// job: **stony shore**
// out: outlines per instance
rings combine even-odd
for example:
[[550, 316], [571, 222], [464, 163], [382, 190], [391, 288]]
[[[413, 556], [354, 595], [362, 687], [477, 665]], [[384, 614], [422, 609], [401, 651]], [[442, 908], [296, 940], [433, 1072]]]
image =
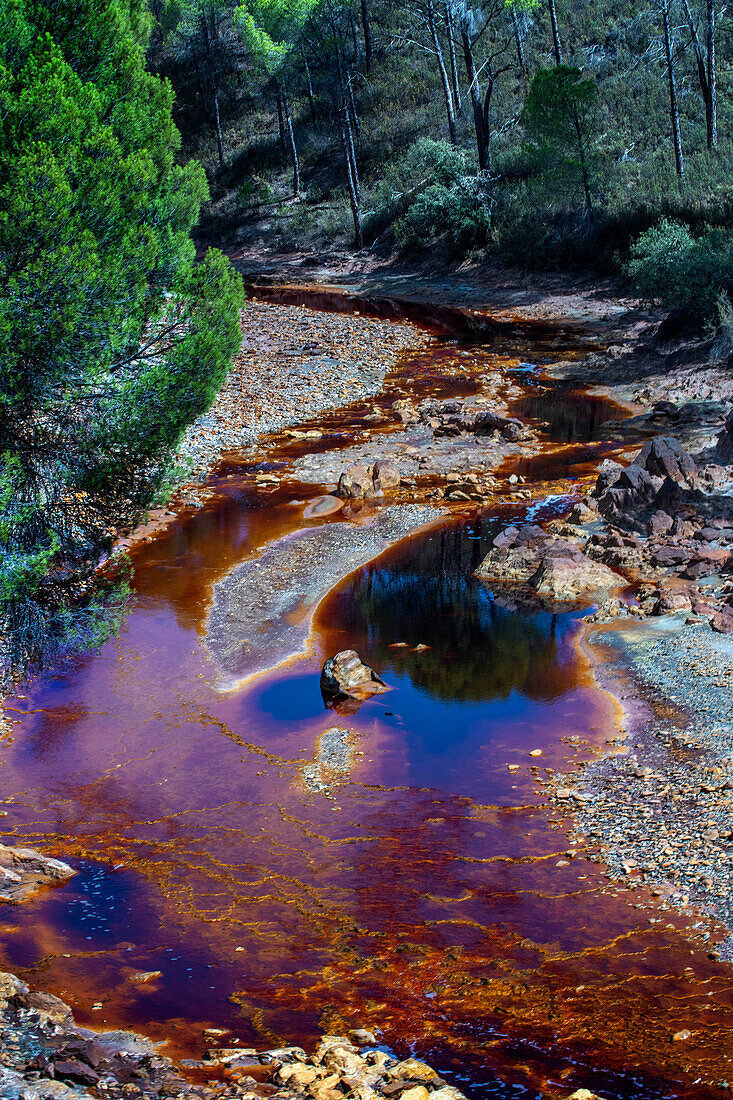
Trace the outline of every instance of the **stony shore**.
[[[571, 811], [589, 857], [608, 866], [610, 875], [654, 898], [656, 907], [663, 911], [669, 907], [715, 917], [733, 929], [733, 698], [729, 689], [733, 678], [733, 636], [712, 632], [704, 622], [687, 623], [685, 614], [667, 615], [622, 629], [595, 630], [590, 637], [591, 656], [595, 650], [602, 685], [624, 698], [628, 730], [626, 741], [612, 755], [580, 765], [577, 775], [556, 775], [549, 786], [556, 803]], [[713, 957], [733, 958], [733, 942], [731, 938], [711, 949]], [[696, 926], [702, 939], [710, 938], [707, 921]]]
[[[208, 1048], [202, 1061], [174, 1064], [160, 1052], [157, 1045], [130, 1031], [97, 1032], [76, 1026], [70, 1008], [56, 996], [32, 991], [14, 975], [0, 972], [0, 1095], [7, 1100], [120, 1100], [179, 1098], [183, 1100], [406, 1100], [467, 1100], [462, 1092], [439, 1076], [431, 1066], [415, 1058], [400, 1059], [380, 1046], [378, 1036], [369, 1031], [356, 1029], [343, 1036], [325, 1034], [311, 1055], [298, 1046], [259, 1051], [235, 1045], [228, 1032], [210, 1029], [202, 1037]], [[603, 1100], [584, 1088], [573, 1093], [569, 1100]]]
[[357, 315], [333, 314], [295, 306], [283, 306], [250, 300], [242, 313], [242, 346], [226, 382], [209, 411], [197, 419], [188, 430], [179, 450], [182, 461], [191, 466], [191, 474], [199, 479], [209, 472], [224, 452], [249, 446], [263, 435], [294, 424], [305, 422], [326, 411], [380, 392], [386, 375], [406, 348], [417, 348], [426, 339], [424, 332], [408, 322], [382, 321]]

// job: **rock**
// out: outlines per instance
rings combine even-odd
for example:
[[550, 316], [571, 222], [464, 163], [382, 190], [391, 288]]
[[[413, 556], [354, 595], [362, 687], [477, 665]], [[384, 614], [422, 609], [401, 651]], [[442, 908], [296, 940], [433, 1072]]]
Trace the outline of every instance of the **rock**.
[[580, 501], [575, 504], [568, 517], [568, 521], [573, 524], [586, 524], [594, 521], [599, 517], [596, 512], [583, 502]]
[[692, 487], [697, 483], [697, 467], [694, 460], [673, 436], [657, 436], [645, 444], [635, 462], [653, 475], [669, 479], [677, 484]]
[[545, 558], [531, 582], [532, 586], [536, 594], [549, 596], [556, 600], [569, 601], [588, 598], [617, 589], [625, 585], [625, 580], [607, 566], [597, 562], [581, 553], [579, 556]]
[[313, 499], [304, 509], [303, 515], [305, 519], [317, 518], [334, 513], [342, 509], [344, 505], [344, 501], [333, 495], [322, 495]]
[[662, 510], [657, 510], [652, 515], [648, 524], [648, 532], [650, 536], [658, 536], [663, 535], [671, 531], [674, 522], [671, 516]]
[[507, 441], [514, 442], [520, 439], [523, 433], [523, 425], [518, 419], [504, 417], [489, 409], [482, 409], [471, 415], [464, 415], [460, 423], [463, 428], [476, 434], [490, 434], [498, 431]]
[[398, 1077], [419, 1081], [429, 1081], [434, 1080], [438, 1076], [435, 1070], [424, 1062], [413, 1058], [409, 1058], [397, 1063], [387, 1071], [386, 1076], [391, 1079]]
[[676, 545], [665, 544], [656, 548], [651, 557], [651, 562], [653, 566], [670, 567], [688, 562], [692, 555], [691, 549]]
[[394, 491], [400, 488], [400, 475], [398, 470], [391, 464], [382, 459], [373, 464], [367, 465], [360, 463], [352, 466], [341, 474], [335, 494], [337, 497], [347, 500], [370, 500]]
[[412, 401], [408, 399], [400, 399], [393, 402], [391, 407], [396, 419], [398, 419], [404, 424], [419, 422], [420, 416]]
[[341, 474], [336, 491], [336, 495], [344, 499], [369, 499], [375, 496], [374, 485], [371, 468], [358, 463]]
[[351, 1031], [349, 1034], [354, 1043], [360, 1045], [371, 1045], [376, 1044], [377, 1040], [376, 1035], [371, 1031], [363, 1028], [359, 1028]]
[[278, 1072], [278, 1079], [284, 1083], [291, 1085], [301, 1091], [314, 1082], [318, 1076], [317, 1070], [301, 1063], [290, 1063], [282, 1067]]
[[339, 653], [325, 662], [321, 674], [320, 685], [324, 696], [348, 696], [355, 699], [365, 699], [375, 694], [383, 693], [389, 689], [383, 680], [368, 666], [363, 663], [356, 652], [351, 649]]
[[722, 611], [713, 615], [710, 621], [710, 625], [713, 630], [718, 633], [725, 634], [733, 633], [733, 611]]
[[520, 528], [509, 527], [493, 540], [493, 548], [476, 571], [476, 577], [525, 586], [537, 595], [560, 601], [573, 602], [586, 599], [591, 601], [601, 594], [607, 594], [625, 585], [625, 579], [605, 565], [596, 561], [583, 552], [577, 542], [559, 538], [546, 532], [536, 525], [526, 525]]
[[670, 588], [662, 591], [652, 610], [653, 615], [663, 615], [671, 612], [683, 610], [690, 610], [692, 606], [691, 594], [689, 588]]
[[425, 1086], [421, 1085], [417, 1085], [404, 1091], [401, 1095], [402, 1100], [428, 1100], [430, 1094]]
[[69, 1006], [60, 999], [52, 994], [38, 991], [29, 991], [29, 992], [17, 994], [12, 998], [10, 1003], [17, 1007], [36, 1012], [42, 1016], [56, 1023], [62, 1023], [72, 1021], [72, 1012]]
[[69, 1080], [75, 1083], [91, 1086], [96, 1084], [99, 1080], [99, 1074], [89, 1066], [82, 1062], [77, 1060], [64, 1060], [53, 1062], [54, 1075], [64, 1080]]
[[622, 488], [628, 489], [634, 496], [639, 497], [647, 501], [653, 500], [661, 486], [662, 482], [641, 466], [636, 464], [631, 464], [622, 471], [616, 484]]
[[705, 547], [697, 551], [690, 559], [685, 571], [685, 576], [692, 579], [711, 575], [727, 569], [730, 565], [733, 557], [730, 550], [722, 547], [715, 548]]
[[724, 463], [729, 464], [733, 459], [733, 410], [732, 408], [725, 421], [724, 427], [718, 436], [716, 444], [716, 449], [719, 456]]
[[66, 863], [52, 858], [33, 849], [0, 845], [0, 900], [15, 903], [22, 901], [42, 885], [63, 882], [74, 876], [77, 872]]
[[395, 491], [400, 488], [400, 475], [398, 470], [391, 464], [383, 460], [379, 460], [374, 464], [373, 471], [373, 482], [375, 491], [379, 494], [383, 494]]
[[595, 494], [598, 498], [617, 481], [619, 476], [623, 469], [620, 463], [614, 461], [606, 458], [598, 467], [598, 475], [595, 490]]
[[692, 1034], [689, 1029], [683, 1029], [676, 1032], [671, 1036], [673, 1042], [685, 1041], [690, 1038]]

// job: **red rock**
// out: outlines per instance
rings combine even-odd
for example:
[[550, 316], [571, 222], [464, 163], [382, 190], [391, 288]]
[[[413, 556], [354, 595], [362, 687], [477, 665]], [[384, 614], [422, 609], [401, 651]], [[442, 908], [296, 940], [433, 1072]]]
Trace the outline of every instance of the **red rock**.
[[57, 1061], [53, 1063], [55, 1077], [72, 1081], [79, 1084], [92, 1086], [96, 1084], [99, 1080], [99, 1075], [89, 1066], [77, 1060], [70, 1060], [66, 1061]]

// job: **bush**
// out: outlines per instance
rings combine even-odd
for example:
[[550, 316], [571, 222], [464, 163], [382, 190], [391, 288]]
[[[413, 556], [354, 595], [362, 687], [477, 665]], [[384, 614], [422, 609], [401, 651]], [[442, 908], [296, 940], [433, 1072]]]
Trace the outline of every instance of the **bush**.
[[422, 139], [411, 147], [405, 157], [390, 169], [385, 180], [376, 193], [375, 209], [367, 224], [367, 232], [374, 236], [392, 226], [397, 240], [403, 247], [417, 248], [426, 246], [442, 237], [456, 250], [466, 251], [485, 245], [491, 228], [491, 180], [485, 172], [477, 174], [470, 169], [468, 158], [464, 152], [445, 142]]
[[254, 176], [247, 179], [240, 184], [237, 190], [237, 197], [240, 204], [245, 207], [257, 207], [272, 200], [273, 194], [273, 189], [267, 182], [260, 177]]
[[627, 272], [642, 296], [649, 301], [660, 301], [669, 308], [693, 312], [705, 317], [713, 317], [722, 295], [728, 292], [733, 284], [733, 239], [728, 229], [708, 228], [695, 238], [686, 224], [663, 218], [659, 223], [645, 232], [632, 244]]

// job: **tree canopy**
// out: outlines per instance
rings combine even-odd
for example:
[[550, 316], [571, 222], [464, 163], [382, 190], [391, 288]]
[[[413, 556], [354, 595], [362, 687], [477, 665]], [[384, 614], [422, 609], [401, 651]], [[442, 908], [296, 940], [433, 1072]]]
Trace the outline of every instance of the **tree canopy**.
[[173, 95], [169, 84], [146, 70], [145, 57], [150, 21], [146, 6], [136, 0], [57, 0], [0, 0], [3, 37], [0, 46], [0, 467], [0, 537], [3, 549], [0, 624], [5, 643], [21, 659], [32, 657], [54, 631], [54, 609], [64, 606], [58, 590], [78, 582], [78, 571], [106, 541], [111, 512], [119, 523], [140, 513], [160, 485], [184, 428], [212, 402], [240, 342], [239, 313], [243, 298], [240, 282], [221, 254], [211, 251], [197, 264], [190, 235], [208, 191], [203, 169], [195, 162], [176, 164], [179, 139], [171, 114]]

